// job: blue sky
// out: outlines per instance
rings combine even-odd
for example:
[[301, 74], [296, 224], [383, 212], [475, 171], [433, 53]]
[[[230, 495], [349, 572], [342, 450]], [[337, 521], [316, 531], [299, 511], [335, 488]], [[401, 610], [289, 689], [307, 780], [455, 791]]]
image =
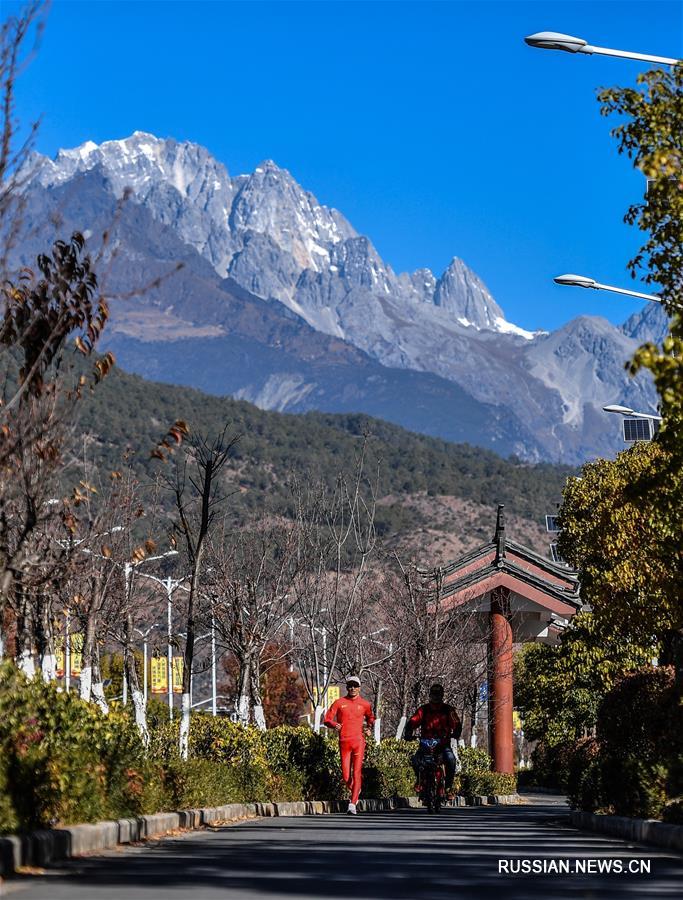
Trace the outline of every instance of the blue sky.
[[[594, 44], [670, 56], [683, 54], [683, 5], [679, 2], [302, 2], [73, 2], [55, 0], [39, 52], [20, 79], [17, 112], [23, 122], [43, 116], [36, 149], [48, 154], [85, 142], [121, 138], [138, 129], [206, 145], [234, 175], [250, 171], [264, 158], [273, 158], [324, 203], [338, 208], [398, 272], [428, 266], [438, 275], [457, 254], [485, 280], [510, 320], [530, 329], [553, 328], [581, 313], [601, 314], [618, 323], [639, 306], [604, 293], [556, 287], [551, 276], [565, 272], [585, 273], [608, 283], [630, 286], [625, 263], [638, 245], [639, 233], [621, 223], [627, 205], [642, 196], [643, 180], [617, 152], [608, 130], [616, 123], [600, 117], [594, 91], [600, 86], [633, 83], [643, 64], [599, 57], [534, 50], [522, 43], [526, 34], [549, 29], [582, 36]], [[3, 0], [2, 17], [18, 9], [16, 4]]]

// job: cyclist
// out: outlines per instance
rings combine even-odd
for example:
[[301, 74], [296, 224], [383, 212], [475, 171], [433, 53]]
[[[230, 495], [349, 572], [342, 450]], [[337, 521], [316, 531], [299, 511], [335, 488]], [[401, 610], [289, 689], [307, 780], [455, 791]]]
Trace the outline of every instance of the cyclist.
[[342, 778], [351, 793], [347, 814], [352, 815], [357, 813], [356, 806], [361, 789], [361, 778], [365, 747], [365, 737], [375, 720], [371, 704], [360, 696], [360, 680], [358, 676], [352, 675], [347, 678], [346, 683], [347, 692], [346, 696], [335, 701], [325, 715], [324, 724], [328, 727], [337, 731], [339, 738]]
[[[409, 720], [406, 725], [405, 736], [408, 740], [412, 739], [414, 731], [419, 728], [422, 738], [437, 738], [440, 742], [437, 749], [442, 755], [445, 768], [445, 788], [447, 799], [454, 799], [453, 784], [456, 767], [456, 760], [450, 745], [451, 737], [459, 738], [462, 730], [461, 722], [454, 708], [444, 702], [444, 687], [436, 682], [429, 688], [429, 702], [421, 706]], [[416, 791], [419, 791], [419, 774], [421, 766], [421, 752], [419, 748], [410, 761], [416, 776]]]

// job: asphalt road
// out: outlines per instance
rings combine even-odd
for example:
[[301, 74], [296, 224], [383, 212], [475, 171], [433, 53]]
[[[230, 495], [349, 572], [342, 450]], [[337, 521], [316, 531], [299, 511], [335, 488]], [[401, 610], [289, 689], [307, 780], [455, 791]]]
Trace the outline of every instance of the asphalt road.
[[[421, 809], [360, 815], [356, 819], [342, 815], [262, 819], [183, 835], [73, 863], [57, 871], [15, 879], [5, 884], [5, 895], [13, 900], [173, 900], [186, 897], [195, 900], [257, 900], [310, 900], [344, 898], [375, 900], [466, 898], [495, 898], [501, 900], [537, 898], [662, 898], [683, 896], [683, 858], [675, 854], [578, 831], [568, 826], [562, 807], [546, 798], [532, 806], [449, 809], [434, 817]], [[572, 874], [499, 874], [499, 860], [568, 860]], [[576, 874], [576, 860], [596, 860], [595, 866], [619, 859], [625, 870], [630, 863], [651, 865], [651, 873]]]

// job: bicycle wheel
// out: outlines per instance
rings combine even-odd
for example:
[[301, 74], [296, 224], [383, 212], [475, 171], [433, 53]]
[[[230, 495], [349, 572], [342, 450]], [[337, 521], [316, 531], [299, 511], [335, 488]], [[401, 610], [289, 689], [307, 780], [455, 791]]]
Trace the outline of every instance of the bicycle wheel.
[[436, 786], [433, 774], [432, 772], [426, 773], [424, 786], [426, 806], [429, 812], [431, 813], [435, 811], [436, 794]]

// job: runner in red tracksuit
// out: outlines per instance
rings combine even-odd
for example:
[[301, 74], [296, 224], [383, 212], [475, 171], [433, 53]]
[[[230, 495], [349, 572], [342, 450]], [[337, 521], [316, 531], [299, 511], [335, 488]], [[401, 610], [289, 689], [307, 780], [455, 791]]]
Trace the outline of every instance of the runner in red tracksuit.
[[348, 814], [356, 815], [356, 805], [361, 789], [362, 767], [365, 749], [364, 726], [372, 726], [375, 720], [371, 704], [360, 696], [360, 679], [356, 676], [350, 676], [347, 680], [347, 695], [335, 701], [325, 715], [324, 724], [338, 732], [339, 737], [342, 773], [342, 779], [351, 792]]

